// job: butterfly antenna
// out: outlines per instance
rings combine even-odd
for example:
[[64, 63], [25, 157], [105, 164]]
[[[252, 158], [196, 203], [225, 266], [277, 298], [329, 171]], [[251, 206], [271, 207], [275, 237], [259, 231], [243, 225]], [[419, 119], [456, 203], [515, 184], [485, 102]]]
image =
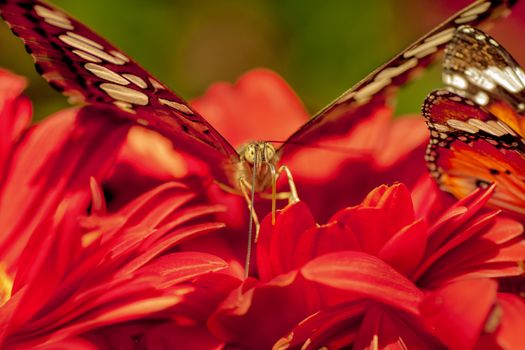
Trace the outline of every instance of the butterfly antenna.
[[251, 197], [249, 209], [250, 210], [249, 217], [250, 217], [249, 222], [248, 236], [247, 251], [245, 265], [245, 276], [244, 274], [245, 280], [249, 276], [249, 272], [251, 259], [252, 244], [253, 234], [254, 203], [255, 191], [256, 171], [257, 161], [258, 163], [257, 155], [256, 151], [253, 165], [252, 174], [251, 193], [250, 195]]
[[362, 148], [353, 148], [349, 147], [332, 145], [318, 144], [311, 144], [294, 141], [267, 140], [267, 142], [275, 143], [280, 144], [285, 144], [302, 147], [303, 148], [309, 148], [346, 154], [348, 155], [361, 156], [370, 155], [370, 150]]

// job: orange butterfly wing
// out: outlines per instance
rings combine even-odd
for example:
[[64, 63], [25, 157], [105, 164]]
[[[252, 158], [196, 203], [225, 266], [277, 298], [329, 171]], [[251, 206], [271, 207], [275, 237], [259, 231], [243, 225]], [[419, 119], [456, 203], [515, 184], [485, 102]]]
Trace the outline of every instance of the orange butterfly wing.
[[475, 104], [472, 100], [460, 96], [448, 91], [440, 90], [430, 94], [423, 107], [423, 113], [432, 136], [425, 156], [431, 174], [438, 182], [441, 188], [459, 198], [465, 197], [478, 187], [484, 188], [495, 182], [496, 189], [489, 203], [493, 207], [505, 209], [525, 215], [525, 140], [513, 130], [510, 126], [482, 107]]

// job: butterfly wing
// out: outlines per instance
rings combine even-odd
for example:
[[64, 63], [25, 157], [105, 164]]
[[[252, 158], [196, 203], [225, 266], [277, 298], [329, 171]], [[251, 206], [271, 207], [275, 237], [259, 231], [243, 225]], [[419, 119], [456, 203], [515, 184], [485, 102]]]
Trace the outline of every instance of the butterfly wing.
[[190, 145], [204, 155], [222, 161], [226, 158], [238, 158], [237, 152], [212, 126], [183, 100], [126, 55], [81, 23], [57, 8], [38, 0], [1, 0], [0, 5], [0, 13], [15, 35], [22, 39], [28, 52], [33, 56], [37, 71], [48, 81], [50, 85], [75, 101], [88, 103], [101, 108], [110, 109], [119, 115], [158, 131], [180, 145]]
[[384, 104], [390, 95], [414, 76], [419, 71], [430, 64], [445, 46], [453, 37], [457, 28], [464, 24], [480, 25], [507, 14], [516, 1], [487, 1], [479, 0], [462, 10], [418, 40], [385, 64], [377, 69], [317, 114], [307, 123], [292, 135], [282, 147], [280, 151], [284, 153], [294, 148], [293, 145], [312, 144], [318, 143], [320, 137], [326, 137], [344, 135], [364, 116], [369, 116], [376, 106]]
[[525, 111], [525, 72], [505, 49], [494, 39], [480, 30], [466, 26], [462, 26], [457, 31], [452, 40], [445, 50], [445, 57], [443, 65], [443, 80], [448, 90], [470, 99], [490, 111], [500, 119], [504, 121], [523, 137], [525, 136], [525, 124], [522, 117]]
[[496, 184], [495, 192], [489, 203], [493, 207], [502, 208], [525, 215], [525, 140], [513, 130], [510, 126], [488, 111], [471, 100], [446, 90], [433, 91], [427, 98], [423, 107], [423, 114], [431, 134], [430, 141], [426, 154], [426, 160], [431, 174], [437, 181], [441, 188], [459, 198], [466, 196], [478, 187], [486, 187], [493, 183]]

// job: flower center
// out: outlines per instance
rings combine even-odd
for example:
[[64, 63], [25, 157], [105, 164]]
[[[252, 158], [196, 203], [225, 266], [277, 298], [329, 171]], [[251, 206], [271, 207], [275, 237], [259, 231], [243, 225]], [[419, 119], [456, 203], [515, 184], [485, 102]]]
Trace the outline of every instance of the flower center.
[[6, 303], [10, 298], [13, 285], [13, 281], [12, 279], [7, 272], [5, 268], [4, 264], [0, 263], [0, 306]]

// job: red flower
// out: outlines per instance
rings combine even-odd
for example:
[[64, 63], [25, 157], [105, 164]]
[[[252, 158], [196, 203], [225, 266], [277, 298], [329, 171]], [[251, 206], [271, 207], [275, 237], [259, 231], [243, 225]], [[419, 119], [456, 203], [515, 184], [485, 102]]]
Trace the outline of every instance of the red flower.
[[[228, 266], [223, 260], [210, 254], [177, 251], [175, 247], [196, 236], [221, 228], [223, 224], [210, 222], [210, 215], [216, 214], [221, 207], [202, 205], [195, 201], [196, 194], [180, 183], [166, 183], [147, 192], [108, 214], [104, 195], [99, 185], [112, 170], [129, 126], [93, 108], [76, 109], [60, 112], [38, 125], [27, 128], [30, 117], [30, 105], [27, 99], [19, 96], [24, 84], [24, 80], [4, 71], [0, 71], [0, 93], [2, 143], [1, 154], [3, 172], [0, 185], [0, 226], [2, 230], [0, 241], [0, 285], [2, 293], [0, 308], [0, 343], [2, 348], [71, 347], [92, 348], [93, 344], [111, 344], [115, 338], [103, 339], [104, 329], [127, 322], [136, 322], [132, 340], [140, 333], [143, 344], [154, 344], [157, 338], [149, 334], [156, 334], [163, 327], [173, 334], [193, 327], [195, 338], [188, 334], [184, 341], [199, 343], [206, 334], [209, 344], [221, 344], [207, 332], [205, 321], [216, 305], [238, 282], [227, 270]], [[122, 332], [116, 338], [124, 339], [130, 333]]]
[[[0, 343], [4, 347], [95, 348], [158, 348], [163, 347], [218, 348], [231, 345], [253, 348], [388, 347], [428, 349], [450, 347], [497, 346], [510, 348], [522, 341], [515, 329], [524, 322], [522, 302], [513, 295], [497, 292], [495, 278], [519, 284], [525, 252], [521, 223], [482, 209], [494, 189], [476, 192], [457, 203], [441, 194], [425, 174], [422, 154], [427, 135], [422, 121], [408, 118], [391, 122], [391, 109], [380, 105], [356, 123], [349, 134], [323, 145], [329, 148], [295, 148], [282, 161], [292, 169], [303, 201], [281, 210], [274, 225], [265, 217], [256, 251], [256, 277], [241, 281], [247, 211], [241, 197], [227, 194], [214, 185], [205, 163], [173, 148], [166, 139], [151, 131], [121, 123], [93, 108], [75, 109], [60, 113], [41, 124], [28, 128], [31, 104], [20, 93], [25, 83], [7, 72], [0, 72], [0, 131], [6, 135], [0, 148], [0, 225], [4, 232], [0, 241], [0, 284], [2, 293]], [[278, 75], [258, 69], [241, 78], [236, 85], [218, 84], [195, 103], [229, 139], [239, 142], [254, 138], [283, 140], [309, 117], [298, 99]], [[398, 179], [408, 183], [412, 193], [403, 185], [373, 187]], [[239, 133], [245, 126], [246, 117], [253, 117], [251, 132]], [[211, 232], [222, 226], [211, 217], [227, 224], [227, 232]], [[317, 225], [314, 217], [326, 220], [327, 224]], [[214, 120], [228, 117], [229, 125]], [[262, 213], [267, 209], [262, 202], [257, 204]], [[348, 152], [338, 152], [343, 144]], [[220, 213], [225, 204], [229, 212]]]
[[[361, 348], [364, 344], [385, 346], [395, 339], [418, 348], [434, 348], [438, 343], [424, 331], [417, 305], [422, 299], [422, 290], [433, 289], [451, 282], [481, 277], [499, 277], [519, 275], [524, 273], [517, 263], [525, 257], [525, 245], [521, 237], [522, 225], [509, 219], [500, 218], [493, 212], [484, 213], [480, 210], [492, 191], [475, 193], [445, 210], [434, 220], [423, 220], [415, 216], [410, 194], [403, 184], [390, 187], [382, 186], [372, 191], [360, 205], [341, 210], [325, 225], [318, 226], [304, 203], [291, 206], [281, 212], [274, 227], [265, 219], [257, 249], [257, 266], [260, 282], [248, 281], [221, 306], [210, 322], [213, 331], [224, 339], [256, 348], [275, 347], [300, 347], [305, 343], [310, 348], [353, 345]], [[269, 305], [280, 305], [269, 310]]]

